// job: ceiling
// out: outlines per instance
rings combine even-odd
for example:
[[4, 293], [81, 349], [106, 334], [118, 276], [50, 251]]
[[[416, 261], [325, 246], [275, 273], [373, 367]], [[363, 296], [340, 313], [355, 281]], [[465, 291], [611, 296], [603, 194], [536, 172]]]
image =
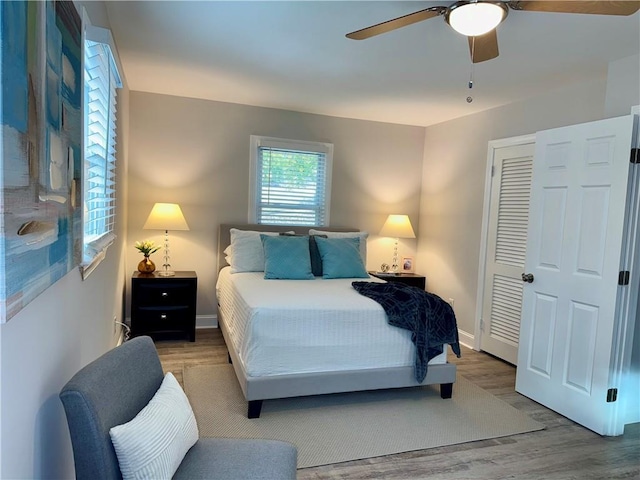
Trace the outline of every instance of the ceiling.
[[[129, 88], [134, 90], [375, 121], [426, 126], [531, 97], [553, 89], [596, 78], [606, 78], [608, 62], [640, 53], [640, 12], [628, 17], [511, 11], [497, 31], [501, 56], [472, 66], [466, 38], [453, 31], [442, 18], [434, 18], [359, 42], [345, 38], [346, 33], [435, 5], [448, 5], [454, 1], [296, 1], [115, 1], [107, 2], [107, 11]], [[474, 87], [470, 91], [467, 84], [473, 72]]]

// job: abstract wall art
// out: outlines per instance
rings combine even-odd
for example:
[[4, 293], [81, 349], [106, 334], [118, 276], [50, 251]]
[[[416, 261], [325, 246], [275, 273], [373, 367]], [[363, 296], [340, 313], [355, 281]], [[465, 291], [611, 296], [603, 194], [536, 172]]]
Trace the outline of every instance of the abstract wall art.
[[80, 262], [82, 238], [82, 204], [81, 197], [83, 93], [82, 56], [82, 25], [80, 17], [72, 1], [47, 1], [42, 2], [20, 1], [0, 2], [1, 51], [0, 78], [2, 89], [0, 95], [0, 154], [0, 323], [6, 322], [52, 284], [63, 277]]

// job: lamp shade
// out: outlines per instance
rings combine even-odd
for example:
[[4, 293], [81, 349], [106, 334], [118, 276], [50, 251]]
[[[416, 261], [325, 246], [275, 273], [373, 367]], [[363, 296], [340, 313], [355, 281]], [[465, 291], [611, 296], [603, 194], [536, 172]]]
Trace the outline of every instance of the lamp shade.
[[184, 216], [179, 205], [170, 203], [155, 203], [155, 204], [142, 229], [171, 230], [190, 230]]
[[389, 215], [379, 234], [379, 236], [401, 238], [416, 238], [415, 234], [410, 221], [408, 215]]

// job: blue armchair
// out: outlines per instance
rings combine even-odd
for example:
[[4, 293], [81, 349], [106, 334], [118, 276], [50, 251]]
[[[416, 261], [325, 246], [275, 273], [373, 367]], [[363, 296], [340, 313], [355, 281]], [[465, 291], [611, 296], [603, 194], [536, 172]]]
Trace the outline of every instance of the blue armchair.
[[[129, 422], [147, 405], [162, 383], [164, 374], [155, 346], [149, 337], [137, 337], [109, 351], [79, 371], [63, 388], [60, 395], [66, 414], [71, 436], [77, 479], [98, 480], [120, 480], [122, 476], [109, 432], [112, 427]], [[289, 443], [273, 440], [212, 438], [200, 438], [187, 453], [175, 474], [173, 479], [296, 479], [297, 452], [296, 447]]]

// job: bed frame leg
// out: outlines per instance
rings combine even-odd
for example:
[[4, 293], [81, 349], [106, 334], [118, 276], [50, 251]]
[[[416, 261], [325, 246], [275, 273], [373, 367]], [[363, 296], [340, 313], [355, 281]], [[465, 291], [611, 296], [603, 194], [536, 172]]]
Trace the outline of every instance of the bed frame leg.
[[453, 383], [448, 383], [446, 384], [441, 384], [440, 386], [440, 390], [441, 398], [446, 399], [450, 399], [452, 396]]
[[248, 411], [247, 415], [249, 419], [257, 418], [261, 417], [260, 416], [263, 400], [250, 400], [252, 401], [248, 401]]

